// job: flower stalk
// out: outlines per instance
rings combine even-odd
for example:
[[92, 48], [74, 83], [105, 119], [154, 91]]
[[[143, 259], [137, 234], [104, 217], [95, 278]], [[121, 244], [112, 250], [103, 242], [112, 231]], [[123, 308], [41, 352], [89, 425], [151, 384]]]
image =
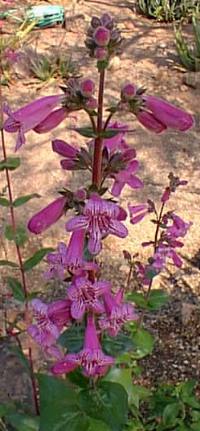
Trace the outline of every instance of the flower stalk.
[[101, 185], [102, 169], [102, 154], [103, 138], [100, 136], [102, 131], [103, 125], [103, 103], [104, 91], [105, 73], [105, 69], [104, 69], [100, 71], [99, 82], [98, 106], [97, 127], [97, 135], [98, 135], [95, 140], [94, 154], [93, 165], [93, 173], [92, 180], [94, 185], [99, 189]]

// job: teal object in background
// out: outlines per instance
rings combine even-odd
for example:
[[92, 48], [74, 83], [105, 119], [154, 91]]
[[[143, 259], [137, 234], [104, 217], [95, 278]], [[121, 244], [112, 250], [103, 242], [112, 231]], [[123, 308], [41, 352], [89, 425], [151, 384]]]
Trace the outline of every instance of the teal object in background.
[[41, 5], [37, 6], [33, 6], [19, 13], [19, 9], [9, 9], [6, 11], [0, 12], [0, 19], [11, 19], [22, 24], [25, 20], [31, 22], [36, 21], [35, 26], [41, 28], [49, 27], [53, 26], [57, 24], [64, 24], [65, 18], [65, 14], [64, 7], [55, 5]]
[[63, 6], [45, 5], [40, 5], [38, 6], [34, 6], [30, 8], [26, 11], [25, 18], [29, 21], [36, 21], [36, 26], [42, 28], [52, 26], [56, 24], [63, 24], [65, 19], [65, 15]]

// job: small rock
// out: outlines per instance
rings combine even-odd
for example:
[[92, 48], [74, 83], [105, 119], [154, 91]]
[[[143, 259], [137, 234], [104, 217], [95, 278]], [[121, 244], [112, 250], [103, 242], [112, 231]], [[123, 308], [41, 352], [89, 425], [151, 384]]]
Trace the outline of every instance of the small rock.
[[167, 46], [167, 44], [163, 42], [162, 42], [157, 46], [160, 48], [165, 49]]
[[187, 72], [189, 73], [185, 73], [183, 77], [183, 83], [188, 86], [195, 89], [200, 89], [200, 72]]

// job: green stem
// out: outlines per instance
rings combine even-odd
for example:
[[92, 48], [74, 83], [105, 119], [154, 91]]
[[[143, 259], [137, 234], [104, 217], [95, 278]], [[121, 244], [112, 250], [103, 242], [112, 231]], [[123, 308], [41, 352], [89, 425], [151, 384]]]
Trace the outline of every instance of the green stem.
[[102, 153], [103, 139], [100, 135], [102, 131], [103, 125], [103, 104], [104, 88], [105, 74], [105, 70], [101, 70], [100, 73], [99, 84], [98, 105], [97, 127], [97, 132], [98, 136], [95, 140], [94, 154], [93, 163], [93, 171], [92, 180], [93, 184], [97, 186], [98, 190], [101, 184], [102, 174]]

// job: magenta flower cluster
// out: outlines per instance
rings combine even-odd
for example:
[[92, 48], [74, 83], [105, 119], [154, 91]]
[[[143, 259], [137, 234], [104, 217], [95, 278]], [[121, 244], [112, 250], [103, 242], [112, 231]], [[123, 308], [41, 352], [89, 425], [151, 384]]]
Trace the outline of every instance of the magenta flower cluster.
[[[28, 333], [42, 347], [46, 354], [55, 357], [57, 361], [52, 367], [52, 373], [57, 374], [69, 373], [79, 367], [87, 377], [98, 377], [104, 375], [114, 362], [114, 358], [105, 354], [101, 342], [104, 331], [111, 337], [116, 337], [126, 324], [138, 318], [133, 304], [126, 302], [125, 285], [117, 289], [105, 280], [101, 280], [98, 256], [102, 249], [104, 239], [113, 235], [119, 238], [127, 238], [128, 232], [126, 224], [127, 212], [117, 201], [125, 187], [138, 190], [144, 186], [138, 175], [139, 165], [134, 148], [126, 140], [129, 130], [126, 124], [111, 121], [112, 116], [117, 113], [121, 116], [124, 111], [132, 113], [143, 126], [154, 133], [159, 133], [169, 128], [184, 132], [193, 126], [193, 116], [183, 110], [157, 97], [146, 95], [145, 91], [132, 83], [126, 83], [122, 87], [120, 96], [114, 105], [108, 109], [108, 118], [104, 120], [103, 109], [104, 74], [110, 58], [118, 50], [121, 43], [120, 33], [109, 14], [103, 14], [101, 18], [93, 17], [87, 33], [86, 45], [91, 57], [96, 57], [100, 78], [99, 95], [95, 98], [95, 84], [91, 78], [73, 78], [69, 80], [66, 87], [62, 87], [63, 94], [44, 97], [29, 104], [13, 112], [7, 105], [3, 108], [8, 117], [4, 124], [4, 130], [11, 133], [17, 133], [16, 151], [25, 141], [25, 134], [31, 130], [39, 134], [48, 132], [55, 128], [68, 117], [70, 113], [82, 110], [86, 113], [92, 126], [84, 131], [83, 136], [90, 138], [84, 147], [75, 146], [60, 139], [53, 139], [52, 150], [61, 157], [61, 168], [65, 170], [85, 170], [92, 174], [92, 180], [88, 186], [82, 185], [80, 189], [73, 191], [64, 188], [60, 192], [60, 196], [32, 217], [28, 223], [28, 231], [39, 235], [65, 215], [69, 209], [76, 213], [65, 222], [65, 229], [70, 235], [68, 244], [61, 242], [56, 251], [48, 254], [46, 260], [48, 268], [44, 275], [47, 280], [58, 279], [66, 288], [64, 298], [47, 304], [37, 298], [32, 301], [32, 307], [34, 322], [28, 329]], [[153, 243], [154, 252], [147, 265], [137, 262], [138, 276], [143, 284], [150, 284], [152, 279], [164, 268], [168, 260], [180, 268], [182, 261], [176, 250], [184, 245], [180, 239], [184, 238], [191, 224], [183, 221], [174, 211], [163, 213], [164, 206], [177, 187], [187, 183], [170, 174], [169, 183], [161, 198], [161, 211], [159, 216], [155, 204], [151, 201], [137, 205], [129, 204], [130, 222], [134, 224], [140, 222], [149, 212], [156, 217], [155, 223], [157, 227], [156, 238]], [[65, 354], [59, 345], [59, 338], [62, 331], [81, 322], [85, 330], [82, 348], [78, 353], [69, 352]]]

